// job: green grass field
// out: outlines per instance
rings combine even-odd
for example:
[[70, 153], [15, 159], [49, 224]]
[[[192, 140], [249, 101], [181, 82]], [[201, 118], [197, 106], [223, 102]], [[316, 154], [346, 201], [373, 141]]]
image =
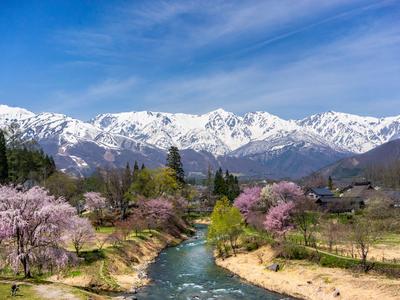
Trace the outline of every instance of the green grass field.
[[9, 283], [0, 283], [0, 299], [4, 300], [8, 299], [29, 300], [41, 300], [44, 298], [39, 297], [33, 289], [33, 286], [25, 285], [19, 285], [19, 290], [16, 297], [12, 297], [11, 294], [11, 284]]

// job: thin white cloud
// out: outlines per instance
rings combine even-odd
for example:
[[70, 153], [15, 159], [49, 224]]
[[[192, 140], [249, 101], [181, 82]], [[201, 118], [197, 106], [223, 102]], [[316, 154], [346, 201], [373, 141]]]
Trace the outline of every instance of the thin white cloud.
[[[70, 102], [69, 107], [76, 107], [80, 101], [105, 101], [122, 97], [127, 104], [131, 98], [132, 109], [138, 106], [155, 110], [202, 112], [221, 106], [239, 112], [251, 110], [270, 110], [282, 115], [295, 113], [305, 115], [320, 109], [332, 109], [347, 111], [353, 109], [371, 97], [392, 103], [396, 97], [394, 85], [400, 81], [400, 33], [398, 20], [386, 20], [379, 17], [362, 25], [358, 24], [333, 36], [332, 40], [305, 46], [301, 49], [286, 49], [281, 53], [248, 55], [242, 60], [227, 64], [213, 65], [219, 55], [211, 55], [200, 69], [194, 69], [178, 75], [173, 71], [169, 77], [150, 76], [136, 69], [133, 77], [121, 80], [108, 80], [82, 90], [73, 92], [58, 92], [57, 98]], [[94, 59], [111, 58], [120, 67], [141, 59], [147, 61], [149, 66], [157, 65], [167, 73], [169, 67], [178, 65], [189, 56], [188, 61], [199, 52], [221, 47], [230, 50], [221, 52], [220, 56], [252, 53], [261, 48], [267, 48], [277, 42], [341, 19], [345, 20], [365, 11], [393, 4], [393, 1], [351, 1], [346, 0], [328, 1], [248, 1], [244, 2], [206, 1], [149, 1], [139, 6], [130, 3], [111, 12], [97, 25], [83, 29], [58, 32], [58, 41], [67, 47], [68, 53]], [[285, 60], [287, 53], [300, 51], [296, 57]], [[359, 99], [370, 87], [374, 89], [363, 99]], [[275, 58], [281, 59], [279, 64], [274, 63]], [[239, 43], [246, 38], [249, 43]]]
[[[260, 109], [272, 109], [281, 113], [289, 107], [301, 107], [304, 111], [298, 113], [303, 114], [323, 108], [328, 109], [333, 106], [338, 110], [347, 111], [351, 109], [356, 109], [372, 97], [386, 101], [390, 104], [394, 101], [393, 97], [387, 96], [384, 88], [391, 87], [393, 91], [400, 80], [400, 30], [378, 22], [375, 27], [362, 31], [355, 31], [341, 39], [333, 41], [325, 46], [314, 49], [306, 55], [295, 61], [273, 68], [266, 67], [265, 62], [246, 67], [224, 72], [212, 72], [188, 77], [171, 79], [156, 85], [154, 89], [144, 92], [142, 97], [152, 105], [158, 105], [158, 109], [168, 109], [172, 106], [175, 110], [196, 111], [206, 111], [216, 107], [223, 106], [235, 111], [244, 111]], [[370, 87], [374, 90], [362, 100], [357, 96]], [[381, 90], [376, 86], [382, 86]], [[162, 94], [162, 102], [159, 101]]]
[[58, 91], [54, 93], [53, 97], [55, 105], [49, 110], [58, 111], [62, 111], [71, 110], [88, 105], [103, 103], [111, 99], [115, 99], [121, 96], [124, 96], [134, 88], [138, 81], [138, 79], [134, 77], [127, 77], [129, 78], [121, 79], [109, 78], [99, 83], [89, 86], [85, 89], [80, 91]]

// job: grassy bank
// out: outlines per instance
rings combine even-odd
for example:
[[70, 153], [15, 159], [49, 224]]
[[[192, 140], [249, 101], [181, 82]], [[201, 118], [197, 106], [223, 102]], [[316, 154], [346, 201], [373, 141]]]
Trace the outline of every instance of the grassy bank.
[[[191, 229], [187, 227], [187, 232], [182, 234], [162, 232], [154, 230], [145, 230], [137, 233], [133, 231], [123, 238], [114, 239], [116, 229], [112, 227], [99, 227], [96, 232], [96, 241], [84, 247], [80, 253], [78, 263], [54, 274], [43, 274], [28, 281], [19, 276], [15, 276], [10, 270], [3, 270], [0, 278], [2, 282], [0, 292], [0, 299], [9, 299], [11, 283], [17, 280], [22, 284], [19, 294], [18, 299], [64, 299], [56, 296], [52, 298], [46, 298], [46, 294], [57, 295], [57, 290], [69, 295], [68, 300], [88, 299], [88, 294], [93, 299], [108, 299], [108, 296], [99, 296], [129, 291], [147, 284], [149, 280], [146, 275], [147, 266], [152, 262], [165, 247], [177, 245], [191, 233]], [[68, 250], [73, 251], [73, 247], [69, 245]]]
[[89, 299], [98, 300], [108, 300], [110, 297], [97, 295], [93, 293], [74, 287], [58, 284], [47, 282], [16, 281], [19, 287], [16, 297], [11, 297], [11, 286], [13, 282], [9, 281], [0, 281], [0, 299], [5, 300], [9, 299], [30, 300], [48, 300], [52, 299], [63, 300], [85, 300]]
[[[82, 262], [76, 266], [68, 269], [59, 274], [51, 276], [49, 279], [54, 282], [59, 282], [74, 286], [78, 286], [96, 292], [110, 291], [115, 292], [127, 291], [145, 285], [149, 281], [146, 275], [146, 268], [158, 255], [160, 251], [166, 247], [178, 244], [186, 237], [184, 234], [178, 237], [172, 235], [164, 232], [159, 232], [155, 230], [143, 231], [136, 235], [133, 231], [123, 240], [105, 242], [101, 249], [98, 247], [87, 248], [82, 251], [80, 255]], [[99, 228], [97, 235], [100, 243], [105, 238], [113, 233], [113, 228]]]

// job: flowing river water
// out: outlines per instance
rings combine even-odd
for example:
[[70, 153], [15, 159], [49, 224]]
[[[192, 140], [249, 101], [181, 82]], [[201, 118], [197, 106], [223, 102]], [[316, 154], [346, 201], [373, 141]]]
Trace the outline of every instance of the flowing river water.
[[153, 300], [180, 299], [184, 300], [201, 299], [205, 299], [209, 300], [214, 299], [263, 299], [267, 300], [284, 299], [291, 299], [289, 298], [246, 283], [241, 280], [227, 271], [217, 266], [214, 262], [212, 248], [206, 245], [205, 235], [208, 227], [204, 225], [198, 225], [196, 235], [178, 246], [165, 249], [154, 263], [149, 267], [148, 274], [152, 280], [151, 284], [139, 290], [135, 296], [139, 299]]

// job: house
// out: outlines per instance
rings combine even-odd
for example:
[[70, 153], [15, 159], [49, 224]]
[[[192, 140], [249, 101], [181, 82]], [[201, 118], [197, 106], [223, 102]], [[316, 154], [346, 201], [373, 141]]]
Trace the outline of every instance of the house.
[[367, 203], [372, 199], [384, 199], [384, 198], [388, 199], [392, 198], [384, 191], [378, 188], [374, 188], [370, 182], [357, 182], [359, 183], [354, 183], [345, 190], [343, 192], [340, 197], [349, 198], [358, 198], [363, 200], [365, 204], [369, 204]]
[[365, 181], [367, 182], [356, 182], [341, 190], [342, 196], [345, 197], [358, 197], [367, 198], [372, 195], [375, 190], [371, 183], [372, 182]]
[[365, 204], [364, 199], [357, 197], [324, 197], [317, 199], [316, 202], [323, 210], [332, 213], [337, 213], [352, 212], [356, 211], [365, 207]]
[[309, 188], [306, 192], [306, 194], [309, 198], [317, 200], [324, 198], [330, 198], [334, 197], [334, 195], [332, 191], [325, 187], [321, 187], [317, 188]]

